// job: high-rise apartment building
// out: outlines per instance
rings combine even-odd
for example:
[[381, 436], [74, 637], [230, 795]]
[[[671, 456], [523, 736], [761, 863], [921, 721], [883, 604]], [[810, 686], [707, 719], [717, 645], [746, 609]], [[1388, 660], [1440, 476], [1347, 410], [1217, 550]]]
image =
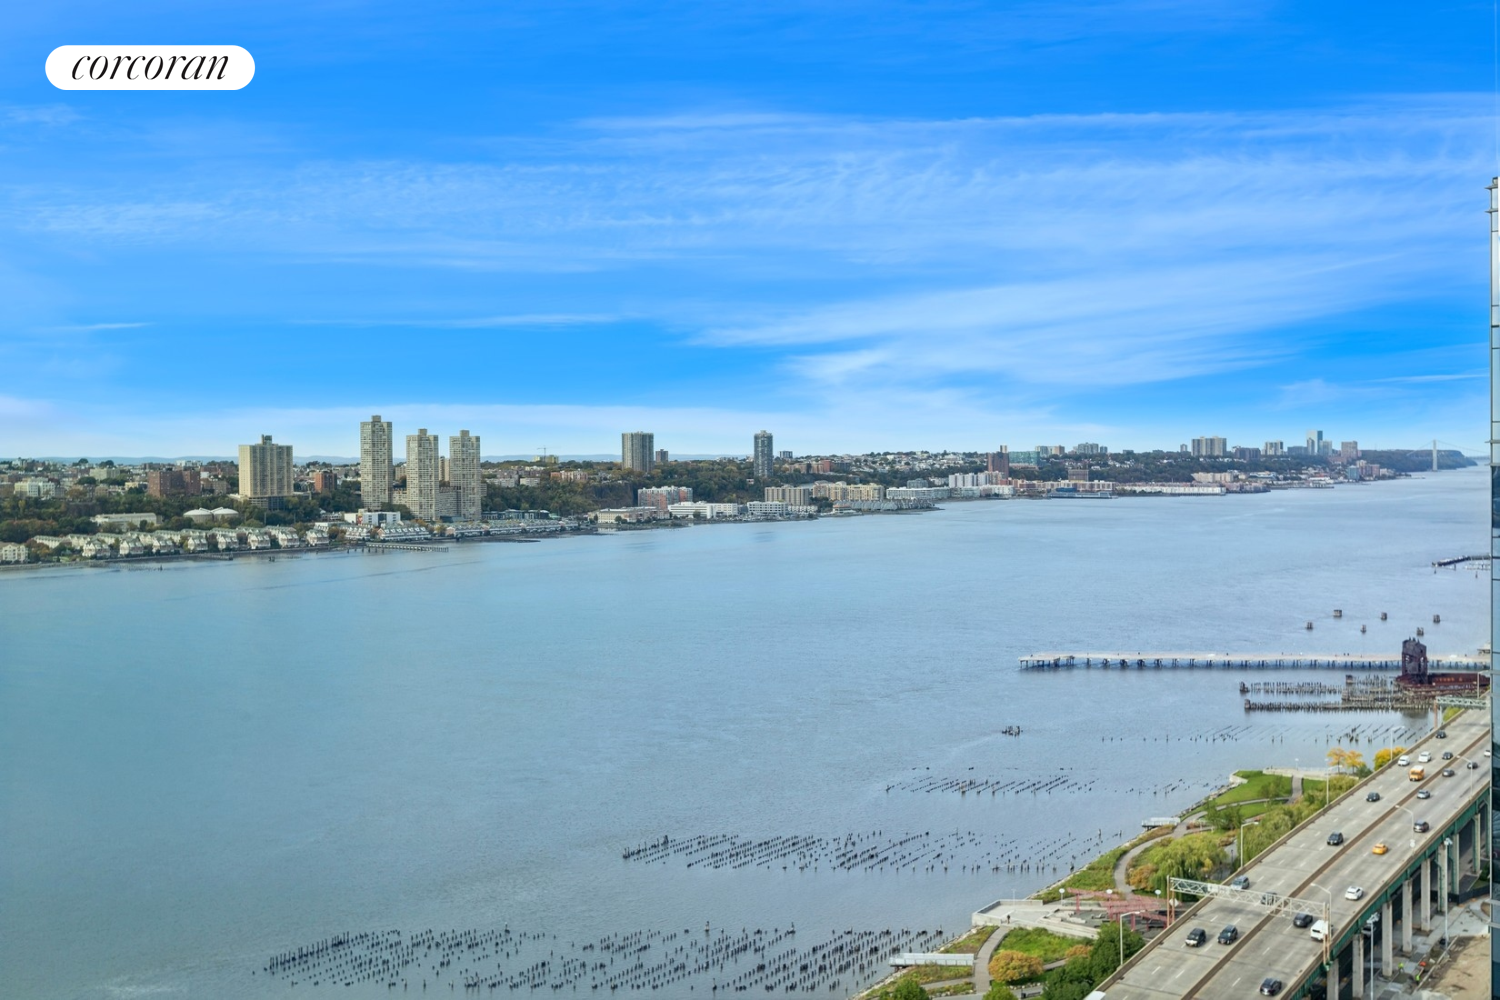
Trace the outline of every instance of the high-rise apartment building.
[[415, 435], [406, 435], [406, 485], [405, 494], [406, 504], [416, 517], [432, 522], [438, 518], [438, 489], [440, 482], [439, 443], [437, 435], [428, 435], [427, 429], [421, 428]]
[[294, 495], [293, 446], [274, 444], [271, 435], [263, 435], [259, 444], [239, 445], [239, 494], [255, 505], [267, 508], [283, 507], [285, 499]]
[[987, 472], [997, 473], [1005, 477], [1009, 477], [1010, 465], [1010, 458], [1007, 446], [1002, 445], [998, 451], [990, 453], [987, 460]]
[[361, 504], [368, 510], [384, 510], [391, 506], [391, 491], [394, 484], [394, 467], [392, 426], [391, 422], [381, 420], [380, 415], [373, 415], [370, 420], [360, 423], [360, 476]]
[[480, 519], [483, 507], [484, 491], [480, 455], [480, 437], [471, 436], [469, 430], [461, 430], [458, 436], [450, 436], [449, 455], [449, 482], [457, 491], [457, 518], [464, 521], [476, 521]]
[[638, 431], [622, 433], [622, 453], [621, 464], [624, 469], [650, 474], [654, 467], [654, 434], [650, 432]]
[[1285, 455], [1285, 446], [1283, 441], [1277, 440], [1264, 442], [1262, 452], [1267, 457], [1280, 457]]
[[753, 457], [753, 477], [758, 478], [770, 478], [773, 474], [774, 466], [773, 436], [770, 431], [762, 430], [754, 434]]
[[1227, 451], [1227, 440], [1222, 437], [1199, 437], [1193, 439], [1191, 450], [1192, 456], [1201, 458], [1210, 457], [1225, 458]]
[[656, 465], [665, 465], [669, 460], [669, 452], [665, 449], [656, 449], [654, 460]]

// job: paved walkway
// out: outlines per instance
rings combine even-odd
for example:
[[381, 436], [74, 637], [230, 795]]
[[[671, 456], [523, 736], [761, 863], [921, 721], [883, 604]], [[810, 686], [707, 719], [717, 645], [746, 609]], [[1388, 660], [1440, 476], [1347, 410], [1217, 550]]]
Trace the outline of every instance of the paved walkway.
[[1157, 844], [1167, 837], [1176, 838], [1186, 835], [1189, 831], [1189, 825], [1201, 819], [1205, 814], [1202, 810], [1185, 818], [1168, 834], [1145, 841], [1125, 853], [1116, 864], [1113, 874], [1116, 892], [1126, 897], [1135, 896], [1135, 891], [1128, 885], [1128, 872], [1130, 864], [1140, 853]]

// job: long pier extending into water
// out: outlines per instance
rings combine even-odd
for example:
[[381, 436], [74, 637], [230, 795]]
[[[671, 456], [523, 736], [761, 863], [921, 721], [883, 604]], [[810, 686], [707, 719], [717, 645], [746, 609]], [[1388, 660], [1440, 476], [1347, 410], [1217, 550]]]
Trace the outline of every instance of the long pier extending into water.
[[[1330, 669], [1348, 672], [1362, 670], [1401, 670], [1401, 655], [1381, 656], [1368, 654], [1298, 653], [1161, 652], [1043, 652], [1019, 657], [1022, 669], [1062, 669], [1069, 668], [1138, 669], [1228, 668], [1239, 669]], [[1488, 659], [1476, 656], [1450, 656], [1431, 659], [1429, 669], [1434, 672], [1488, 670]]]

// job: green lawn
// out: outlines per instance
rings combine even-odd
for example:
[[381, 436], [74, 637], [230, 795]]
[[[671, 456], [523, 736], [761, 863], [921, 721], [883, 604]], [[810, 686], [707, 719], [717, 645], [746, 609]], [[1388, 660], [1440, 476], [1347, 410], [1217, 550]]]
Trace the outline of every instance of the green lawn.
[[960, 979], [967, 977], [972, 977], [972, 966], [954, 966], [930, 964], [913, 966], [903, 974], [902, 978], [915, 978], [918, 983], [925, 985], [929, 983]]
[[1062, 960], [1068, 949], [1079, 944], [1089, 944], [1086, 940], [1061, 935], [1042, 928], [1019, 927], [1011, 930], [1005, 936], [997, 949], [1015, 951], [1041, 958], [1044, 964]]
[[1267, 774], [1259, 770], [1236, 771], [1235, 776], [1246, 779], [1241, 783], [1210, 800], [1208, 804], [1210, 808], [1220, 806], [1267, 798], [1285, 798], [1291, 795], [1292, 779], [1288, 776]]
[[976, 954], [997, 928], [993, 926], [985, 926], [972, 929], [969, 933], [958, 939], [945, 945], [939, 950], [943, 953], [961, 953]]

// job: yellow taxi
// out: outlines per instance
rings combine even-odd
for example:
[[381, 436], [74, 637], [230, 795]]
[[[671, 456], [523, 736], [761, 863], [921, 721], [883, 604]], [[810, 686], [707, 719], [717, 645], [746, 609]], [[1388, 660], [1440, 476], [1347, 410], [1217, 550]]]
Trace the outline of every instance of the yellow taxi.
[[1388, 846], [1383, 842], [1379, 842], [1374, 845], [1371, 852], [1378, 855], [1385, 855], [1388, 851]]

